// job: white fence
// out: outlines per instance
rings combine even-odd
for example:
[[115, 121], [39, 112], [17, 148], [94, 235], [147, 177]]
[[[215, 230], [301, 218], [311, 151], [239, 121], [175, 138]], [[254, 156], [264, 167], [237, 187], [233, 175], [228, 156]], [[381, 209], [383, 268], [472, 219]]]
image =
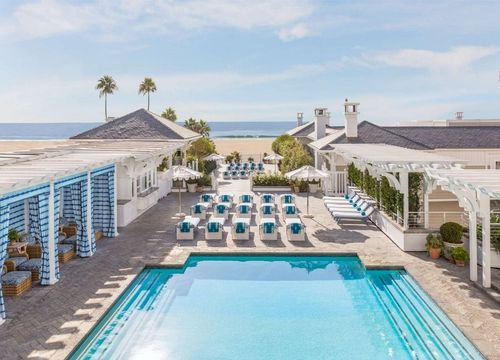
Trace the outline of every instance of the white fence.
[[327, 195], [334, 196], [338, 196], [347, 193], [347, 171], [336, 171], [334, 172], [330, 172], [330, 177], [323, 181], [323, 190]]

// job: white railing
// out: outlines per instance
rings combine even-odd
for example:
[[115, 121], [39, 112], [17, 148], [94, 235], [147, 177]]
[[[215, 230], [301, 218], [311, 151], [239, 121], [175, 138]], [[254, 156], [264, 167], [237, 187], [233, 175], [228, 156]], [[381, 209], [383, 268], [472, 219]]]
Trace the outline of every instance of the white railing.
[[323, 184], [323, 190], [326, 194], [334, 196], [342, 195], [347, 193], [347, 171], [335, 171], [330, 173], [329, 178], [322, 182]]
[[444, 223], [449, 222], [455, 222], [460, 224], [465, 227], [468, 227], [469, 220], [467, 212], [454, 211], [450, 211], [438, 212], [432, 211], [427, 213], [421, 212], [410, 212], [408, 219], [409, 228], [418, 229], [438, 230], [440, 226]]

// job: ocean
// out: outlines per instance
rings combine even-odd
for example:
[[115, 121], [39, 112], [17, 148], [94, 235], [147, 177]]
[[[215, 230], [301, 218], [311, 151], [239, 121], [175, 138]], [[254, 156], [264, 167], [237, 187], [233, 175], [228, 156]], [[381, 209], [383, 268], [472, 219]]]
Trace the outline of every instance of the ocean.
[[[103, 123], [0, 123], [0, 139], [5, 140], [10, 140], [31, 139], [36, 140], [59, 139], [66, 139], [72, 136], [102, 124]], [[297, 125], [292, 121], [272, 122], [208, 122], [211, 129], [210, 138], [234, 138], [245, 137], [249, 138], [272, 137], [278, 136]]]

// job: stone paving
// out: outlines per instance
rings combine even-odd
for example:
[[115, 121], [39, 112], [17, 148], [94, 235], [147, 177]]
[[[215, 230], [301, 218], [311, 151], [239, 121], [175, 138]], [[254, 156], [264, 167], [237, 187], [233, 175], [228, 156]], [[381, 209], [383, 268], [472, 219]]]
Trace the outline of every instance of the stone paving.
[[[304, 219], [308, 236], [306, 242], [289, 242], [282, 226], [278, 241], [260, 242], [255, 215], [252, 221], [251, 231], [255, 234], [249, 241], [233, 241], [227, 233], [231, 227], [225, 225], [226, 233], [222, 241], [204, 241], [202, 229], [198, 230], [195, 241], [176, 242], [175, 237], [175, 220], [170, 217], [177, 211], [177, 194], [171, 194], [127, 227], [120, 230], [120, 236], [114, 239], [104, 239], [97, 242], [98, 252], [90, 259], [74, 259], [61, 267], [62, 278], [56, 285], [47, 287], [37, 286], [18, 298], [6, 300], [8, 319], [0, 328], [0, 359], [64, 359], [146, 264], [182, 265], [191, 252], [238, 253], [357, 253], [366, 267], [405, 267], [416, 280], [435, 300], [448, 315], [489, 359], [500, 359], [500, 305], [483, 291], [474, 286], [467, 279], [467, 269], [457, 267], [443, 260], [433, 261], [422, 253], [404, 253], [373, 225], [347, 224], [340, 227], [334, 222], [324, 207], [320, 195], [311, 197], [311, 212], [316, 216], [312, 219]], [[248, 190], [249, 180], [221, 181], [219, 192], [231, 192], [237, 194]], [[198, 194], [183, 194], [184, 211], [197, 200]], [[306, 197], [302, 194], [297, 197], [298, 208], [305, 212]]]

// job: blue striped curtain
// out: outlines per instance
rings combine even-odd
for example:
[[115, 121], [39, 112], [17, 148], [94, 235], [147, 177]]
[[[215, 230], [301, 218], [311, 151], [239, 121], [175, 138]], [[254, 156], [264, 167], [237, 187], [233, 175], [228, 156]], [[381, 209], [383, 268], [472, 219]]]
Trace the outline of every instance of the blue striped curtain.
[[39, 223], [39, 207], [38, 196], [36, 196], [28, 199], [29, 209], [29, 233], [39, 241], [40, 241], [41, 237]]
[[104, 236], [109, 237], [115, 237], [114, 214], [114, 170], [106, 173], [96, 176], [92, 180], [92, 198], [93, 224], [95, 228], [102, 231]]
[[[0, 268], [3, 268], [3, 265], [7, 256], [7, 247], [9, 242], [8, 238], [9, 222], [9, 206], [0, 207]], [[1, 281], [0, 284], [0, 321], [6, 318], [5, 308], [4, 304], [2, 288]]]
[[10, 228], [14, 228], [19, 232], [23, 232], [25, 231], [24, 226], [25, 222], [24, 215], [24, 199], [9, 205], [9, 223]]
[[71, 190], [70, 186], [66, 186], [62, 188], [63, 196], [63, 204], [64, 202], [63, 211], [63, 216], [66, 221], [72, 223], [76, 222], [72, 203], [72, 199]]
[[[38, 200], [38, 205], [39, 209], [38, 216], [39, 231], [40, 235], [40, 239], [42, 250], [42, 258], [41, 281], [42, 285], [50, 285], [49, 246], [49, 232], [48, 230], [49, 224], [48, 203], [49, 193], [45, 193], [37, 196]], [[58, 250], [57, 241], [55, 241], [54, 252], [53, 256], [54, 256], [56, 264], [56, 270], [58, 267]]]
[[60, 191], [56, 190], [54, 193], [54, 230], [55, 252], [55, 278], [60, 279], [59, 259], [58, 255], [59, 237], [59, 221], [60, 205], [60, 201], [61, 195]]
[[73, 211], [75, 217], [75, 221], [77, 225], [77, 255], [81, 257], [87, 257], [91, 256], [93, 251], [95, 251], [95, 235], [93, 229], [93, 227], [90, 235], [92, 244], [89, 246], [87, 230], [87, 189], [86, 182], [82, 181], [70, 185]]

